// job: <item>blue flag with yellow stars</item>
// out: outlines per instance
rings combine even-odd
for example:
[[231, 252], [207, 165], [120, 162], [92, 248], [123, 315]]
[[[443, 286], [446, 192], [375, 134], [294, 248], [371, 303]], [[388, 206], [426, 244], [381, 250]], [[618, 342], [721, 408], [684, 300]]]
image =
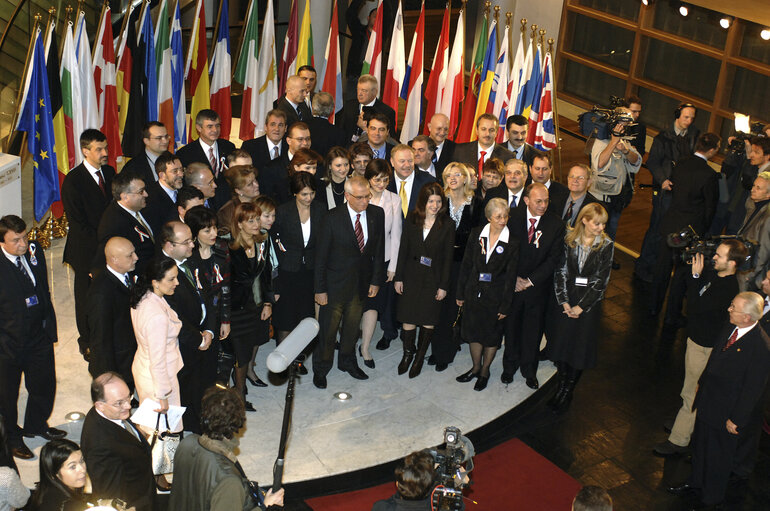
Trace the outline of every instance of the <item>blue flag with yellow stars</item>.
[[38, 30], [28, 71], [27, 86], [17, 129], [27, 132], [28, 149], [33, 158], [34, 176], [34, 212], [36, 221], [40, 221], [53, 203], [60, 199], [60, 194], [52, 113], [45, 59], [45, 50], [40, 30]]

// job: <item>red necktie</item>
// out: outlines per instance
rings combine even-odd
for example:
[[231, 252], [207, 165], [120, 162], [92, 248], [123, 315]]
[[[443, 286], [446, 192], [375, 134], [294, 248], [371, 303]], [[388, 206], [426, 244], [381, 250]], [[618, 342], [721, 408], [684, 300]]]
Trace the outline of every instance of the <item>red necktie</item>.
[[532, 218], [533, 219], [529, 219], [530, 225], [530, 226], [528, 230], [528, 243], [532, 243], [534, 237], [535, 231], [535, 225], [537, 221], [536, 219]]
[[98, 185], [103, 195], [107, 195], [104, 181], [101, 169], [99, 169], [96, 174], [97, 174], [98, 181]]
[[737, 341], [738, 337], [738, 332], [737, 328], [736, 328], [728, 340], [727, 344], [722, 348], [722, 351], [726, 351], [728, 349]]
[[209, 147], [209, 161], [211, 166], [212, 174], [216, 177], [217, 177], [218, 171], [218, 167], [216, 159], [214, 154], [213, 147]]
[[478, 176], [479, 182], [482, 178], [484, 161], [485, 154], [486, 156], [486, 151], [480, 151], [480, 155], [481, 155], [478, 162]]
[[364, 236], [360, 220], [361, 213], [356, 214], [356, 219], [354, 229], [359, 248], [363, 254], [364, 248]]

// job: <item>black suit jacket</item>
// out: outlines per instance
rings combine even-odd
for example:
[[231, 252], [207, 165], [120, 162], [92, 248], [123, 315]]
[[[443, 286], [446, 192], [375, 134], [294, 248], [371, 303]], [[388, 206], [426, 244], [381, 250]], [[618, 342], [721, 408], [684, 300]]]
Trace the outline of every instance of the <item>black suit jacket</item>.
[[445, 140], [440, 156], [434, 164], [436, 171], [437, 179], [442, 175], [444, 169], [449, 163], [453, 161], [453, 155], [456, 145], [454, 141], [447, 139]]
[[[501, 198], [507, 203], [509, 203], [509, 192], [504, 180], [498, 185], [498, 186], [487, 191], [482, 203], [482, 211], [492, 198]], [[523, 190], [517, 201], [515, 208], [511, 208], [510, 214], [516, 209], [523, 209], [527, 207], [523, 199]]]
[[[345, 135], [346, 145], [352, 142], [352, 138], [356, 131], [358, 118], [360, 111], [360, 104], [356, 98], [355, 99], [345, 102], [342, 111], [335, 115], [335, 123], [339, 125], [343, 130]], [[389, 119], [389, 129], [391, 136], [397, 139], [395, 113], [394, 109], [377, 98], [372, 106], [375, 112], [384, 114]]]
[[[426, 184], [437, 181], [429, 173], [415, 169], [415, 175], [408, 203], [407, 214], [414, 210], [420, 189]], [[388, 185], [387, 189], [397, 195], [399, 191], [396, 186], [396, 178], [392, 177]], [[405, 219], [402, 212], [402, 221]]]
[[[478, 169], [478, 142], [476, 141], [471, 142], [456, 144], [453, 153], [451, 161], [461, 162], [471, 165], [474, 169]], [[513, 154], [500, 144], [495, 144], [492, 153], [491, 158], [495, 158], [500, 159], [504, 163], [513, 157]]]
[[[249, 140], [243, 142], [241, 148], [249, 153], [252, 157], [253, 165], [258, 171], [258, 178], [261, 170], [271, 163], [272, 159], [268, 147], [266, 134], [257, 138]], [[285, 139], [282, 138], [280, 146], [280, 154], [282, 155], [288, 153], [288, 145]]]
[[139, 178], [143, 180], [146, 186], [157, 180], [154, 168], [152, 168], [145, 151], [142, 151], [139, 155], [132, 158], [126, 163], [121, 172], [130, 172]]
[[[528, 168], [531, 166], [534, 158], [539, 152], [539, 151], [529, 144], [525, 143], [523, 152], [521, 160], [526, 163]], [[516, 159], [516, 152], [510, 149], [510, 143], [506, 143], [504, 147], [512, 153], [512, 157]]]
[[[35, 285], [19, 271], [17, 267], [4, 254], [0, 253], [0, 310], [0, 357], [13, 359], [24, 354], [25, 348], [39, 342], [52, 343], [57, 341], [57, 328], [55, 312], [51, 300], [47, 277], [45, 253], [36, 242], [30, 242], [30, 249], [24, 256], [35, 278]], [[42, 326], [43, 338], [34, 337], [41, 325], [33, 324], [31, 313], [25, 300], [33, 296], [37, 297], [44, 322]], [[32, 264], [31, 252], [34, 252], [36, 264]]]
[[129, 288], [104, 266], [89, 287], [86, 313], [88, 322], [91, 355], [89, 361], [89, 371], [93, 378], [108, 371], [114, 371], [120, 374], [131, 388], [133, 385], [132, 364], [137, 345], [130, 316], [129, 297]]
[[285, 203], [290, 197], [288, 170], [289, 162], [288, 149], [281, 153], [279, 157], [271, 161], [260, 170], [258, 174], [258, 179], [260, 194], [268, 196], [272, 198], [279, 204]]
[[103, 417], [92, 407], [84, 420], [81, 437], [81, 447], [89, 472], [93, 487], [94, 498], [120, 498], [126, 502], [128, 506], [135, 506], [138, 511], [150, 511], [154, 509], [155, 481], [152, 471], [151, 447], [141, 434], [139, 439], [122, 427]]
[[[293, 124], [300, 121], [300, 119], [297, 112], [288, 100], [284, 96], [273, 102], [273, 107], [282, 111], [286, 114], [287, 118], [286, 124], [288, 129]], [[311, 110], [304, 101], [297, 105], [297, 109], [302, 112], [302, 121], [306, 122], [313, 117]]]
[[212, 169], [208, 156], [204, 151], [200, 144], [200, 140], [195, 140], [181, 148], [176, 153], [184, 167], [193, 162], [198, 162], [206, 164], [214, 175], [217, 186], [212, 206], [215, 210], [223, 205], [232, 198], [232, 191], [224, 177], [224, 171], [225, 166], [223, 162], [229, 154], [235, 150], [234, 144], [224, 138], [219, 138], [216, 142], [220, 160], [219, 169]]
[[564, 185], [552, 179], [549, 188], [549, 202], [548, 211], [552, 211], [560, 217], [562, 216], [562, 212], [570, 193], [568, 188]]
[[761, 420], [761, 415], [758, 410], [770, 369], [770, 340], [760, 325], [754, 327], [724, 352], [723, 350], [734, 327], [731, 323], [721, 332], [719, 341], [715, 344], [707, 365], [700, 378], [698, 391], [692, 407], [697, 410], [697, 420], [703, 421], [711, 427], [723, 430], [728, 419], [737, 425], [739, 434], [754, 420]]
[[62, 183], [61, 196], [62, 201], [69, 225], [69, 229], [64, 250], [63, 261], [71, 265], [75, 271], [86, 272], [91, 270], [91, 265], [97, 245], [97, 231], [102, 214], [111, 200], [111, 185], [115, 172], [113, 168], [107, 165], [102, 166], [102, 172], [104, 177], [106, 194], [102, 192], [97, 184], [83, 164], [79, 164], [69, 172]]
[[[561, 262], [555, 273], [555, 285], [556, 299], [559, 304], [567, 303], [573, 306], [579, 305], [586, 313], [603, 298], [610, 276], [615, 244], [608, 238], [603, 238], [602, 244], [598, 249], [589, 253], [581, 269], [579, 269], [579, 260], [578, 247], [569, 247], [566, 243], [562, 243], [562, 255]], [[579, 286], [575, 284], [576, 277], [582, 277], [587, 279], [587, 285]]]
[[[95, 255], [93, 266], [101, 269], [106, 264], [104, 249], [110, 238], [118, 236], [128, 239], [133, 245], [138, 257], [135, 270], [137, 274], [142, 274], [145, 267], [154, 256], [155, 252], [155, 245], [153, 239], [147, 231], [134, 216], [120, 206], [117, 202], [113, 201], [105, 211], [100, 222], [97, 235], [99, 244]], [[153, 230], [153, 234], [157, 235], [159, 231]], [[149, 223], [149, 219], [145, 216], [145, 220]], [[176, 207], [173, 212], [176, 213]]]
[[715, 213], [719, 196], [717, 172], [713, 170], [703, 158], [694, 155], [687, 158], [674, 167], [671, 176], [671, 180], [673, 184], [671, 192], [671, 205], [661, 220], [660, 231], [662, 235], [678, 231], [690, 225], [700, 234], [704, 234], [711, 224]]
[[551, 284], [554, 273], [561, 256], [565, 230], [564, 224], [558, 215], [547, 211], [541, 217], [536, 227], [536, 231], [542, 232], [536, 245], [534, 238], [532, 244], [528, 240], [527, 208], [516, 208], [511, 211], [508, 224], [512, 236], [519, 240], [519, 263], [517, 269], [517, 276], [531, 281], [533, 286], [518, 294], [526, 293], [530, 296], [544, 297], [553, 292], [553, 288]]
[[148, 194], [145, 207], [141, 213], [150, 226], [154, 234], [159, 233], [162, 226], [167, 222], [172, 220], [176, 220], [180, 217], [175, 203], [161, 186], [159, 180], [146, 186], [146, 190]]
[[312, 143], [310, 148], [324, 157], [332, 147], [337, 146], [346, 147], [348, 144], [348, 140], [346, 140], [344, 131], [341, 127], [330, 123], [327, 119], [320, 117], [312, 117], [307, 123], [310, 129]]
[[363, 253], [359, 249], [347, 203], [330, 210], [323, 224], [317, 245], [315, 267], [315, 293], [328, 293], [329, 303], [342, 303], [350, 301], [357, 295], [361, 299], [366, 298], [370, 285], [381, 287], [385, 281], [384, 250], [384, 210], [377, 206], [369, 205], [366, 210], [368, 237]]
[[315, 253], [323, 223], [328, 210], [320, 201], [313, 201], [310, 206], [310, 236], [306, 247], [304, 244], [300, 220], [296, 202], [292, 200], [280, 205], [276, 211], [276, 218], [270, 233], [274, 240], [278, 261], [279, 275], [282, 270], [296, 272], [301, 270], [303, 262], [309, 268], [313, 268], [315, 264]]

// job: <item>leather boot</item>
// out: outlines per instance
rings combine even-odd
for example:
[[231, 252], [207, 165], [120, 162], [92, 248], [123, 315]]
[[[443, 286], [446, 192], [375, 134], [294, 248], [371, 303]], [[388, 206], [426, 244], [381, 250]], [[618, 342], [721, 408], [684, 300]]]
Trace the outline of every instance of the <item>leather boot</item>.
[[413, 359], [415, 351], [416, 328], [412, 330], [402, 330], [401, 335], [403, 346], [403, 356], [401, 361], [398, 366], [398, 374], [401, 375], [408, 371]]
[[429, 329], [422, 327], [420, 329], [418, 347], [414, 362], [409, 371], [409, 378], [414, 378], [420, 374], [425, 358], [426, 353], [431, 341], [433, 334], [433, 329]]
[[557, 374], [558, 382], [558, 387], [556, 392], [552, 398], [547, 402], [547, 406], [553, 409], [556, 405], [562, 398], [566, 390], [566, 382], [567, 378], [564, 370], [560, 370]]
[[567, 376], [565, 384], [565, 389], [560, 399], [555, 404], [553, 408], [555, 412], [560, 414], [566, 412], [572, 400], [575, 387], [582, 371], [574, 369]]

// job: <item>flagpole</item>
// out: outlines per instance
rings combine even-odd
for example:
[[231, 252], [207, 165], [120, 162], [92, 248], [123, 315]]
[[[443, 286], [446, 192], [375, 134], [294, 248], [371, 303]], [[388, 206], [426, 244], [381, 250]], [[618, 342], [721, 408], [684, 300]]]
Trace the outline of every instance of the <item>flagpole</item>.
[[[241, 28], [240, 39], [238, 54], [236, 58], [232, 60], [231, 65], [231, 74], [234, 74], [236, 66], [240, 60], [240, 57], [243, 51], [244, 37], [248, 22], [250, 18], [251, 11], [253, 7], [254, 0], [249, 0], [249, 6], [247, 10], [247, 14], [246, 18], [243, 23]], [[221, 9], [221, 3], [220, 5], [220, 11]], [[233, 81], [231, 79], [231, 84]]]
[[[25, 65], [21, 79], [16, 101], [17, 108], [15, 109], [8, 137], [6, 141], [5, 152], [7, 152], [10, 147], [12, 136], [16, 131], [16, 125], [19, 115], [19, 109], [22, 108], [21, 102], [21, 98], [24, 90], [30, 62], [31, 52], [36, 36], [36, 32], [42, 17], [39, 13], [34, 16], [33, 30], [31, 31], [30, 42], [25, 60]], [[22, 140], [22, 146], [24, 142], [24, 137]]]
[[[216, 19], [212, 41], [212, 53], [214, 53], [216, 46], [219, 33], [219, 26], [221, 17], [222, 7], [223, 3], [230, 0], [220, 0]], [[208, 71], [211, 72], [211, 69]], [[229, 19], [228, 22], [229, 25]], [[204, 29], [205, 31], [205, 26]], [[213, 59], [213, 54], [212, 56]]]
[[119, 33], [118, 43], [116, 46], [116, 71], [117, 69], [119, 56], [118, 51], [123, 43], [123, 38], [128, 35], [126, 32], [127, 24], [133, 12], [133, 7], [130, 3], [126, 12], [123, 17], [120, 34]]
[[[557, 107], [556, 82], [555, 77], [551, 84], [552, 88], [551, 94], [552, 96], [552, 104], [557, 150], [559, 180], [561, 180], [562, 174], [562, 165], [560, 135], [559, 119]], [[552, 73], [555, 68], [553, 53], [553, 48], [555, 40], [549, 37], [548, 42], [549, 46], [548, 51], [551, 55], [551, 69]]]
[[105, 12], [108, 7], [108, 1], [104, 0], [101, 11], [99, 17], [99, 22], [96, 33], [98, 35], [94, 39], [94, 43], [92, 49], [92, 58], [96, 53], [96, 49], [100, 41], [97, 40], [102, 28], [104, 17]]
[[48, 11], [49, 16], [46, 22], [45, 27], [46, 31], [44, 35], [44, 45], [48, 46], [49, 38], [49, 29], [52, 19], [56, 12], [56, 8], [54, 7], [50, 7]]

